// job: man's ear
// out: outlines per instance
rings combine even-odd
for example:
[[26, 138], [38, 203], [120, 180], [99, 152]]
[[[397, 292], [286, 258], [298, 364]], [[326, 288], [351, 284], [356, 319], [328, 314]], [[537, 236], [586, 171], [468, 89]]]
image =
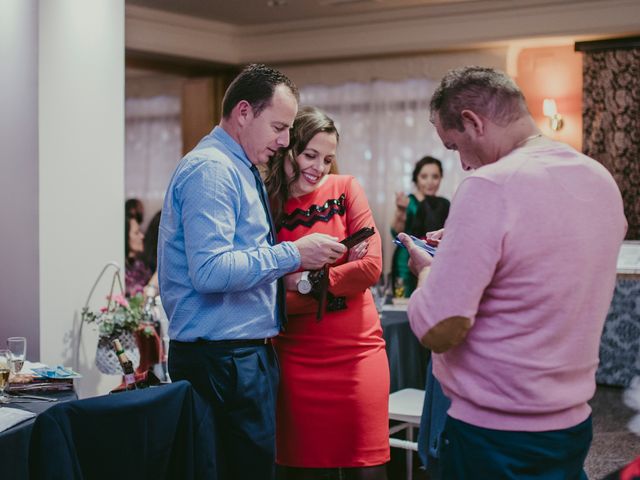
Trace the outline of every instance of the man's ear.
[[245, 100], [242, 100], [236, 104], [232, 111], [232, 115], [240, 126], [244, 126], [253, 115], [253, 110], [249, 102]]
[[467, 126], [476, 133], [475, 134], [479, 136], [484, 134], [485, 125], [483, 119], [471, 110], [462, 110], [461, 115], [462, 121], [465, 126], [465, 130]]

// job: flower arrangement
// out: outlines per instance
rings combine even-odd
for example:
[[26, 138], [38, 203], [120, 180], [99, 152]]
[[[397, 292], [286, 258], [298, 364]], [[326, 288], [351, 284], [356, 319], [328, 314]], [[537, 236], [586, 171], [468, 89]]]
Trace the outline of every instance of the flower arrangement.
[[153, 326], [147, 320], [144, 311], [144, 298], [142, 294], [138, 294], [127, 300], [122, 294], [107, 296], [108, 303], [106, 307], [102, 307], [98, 313], [92, 312], [86, 307], [83, 309], [81, 314], [83, 321], [97, 325], [100, 338], [108, 338], [117, 337], [126, 332], [132, 333], [136, 331], [142, 323], [144, 326], [144, 333], [149, 335], [153, 333]]

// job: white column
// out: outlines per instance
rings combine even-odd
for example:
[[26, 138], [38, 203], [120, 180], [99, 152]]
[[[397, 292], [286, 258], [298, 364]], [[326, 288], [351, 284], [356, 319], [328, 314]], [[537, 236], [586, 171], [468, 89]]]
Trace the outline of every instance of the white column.
[[[107, 261], [115, 260], [122, 266], [124, 251], [124, 230], [123, 219], [124, 197], [124, 0], [39, 0], [39, 11], [39, 246], [40, 359], [49, 364], [73, 365], [73, 355], [80, 319], [80, 312], [93, 281]], [[103, 393], [119, 382], [119, 378], [100, 376], [93, 363], [97, 334], [85, 325], [80, 354], [80, 371], [85, 377], [78, 382], [80, 396]], [[93, 307], [101, 306], [109, 288], [106, 278], [96, 292]]]

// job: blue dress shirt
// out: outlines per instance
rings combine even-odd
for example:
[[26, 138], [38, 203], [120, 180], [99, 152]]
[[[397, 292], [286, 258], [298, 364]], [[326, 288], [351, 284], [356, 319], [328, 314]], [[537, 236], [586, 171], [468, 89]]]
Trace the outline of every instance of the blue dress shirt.
[[280, 329], [276, 314], [276, 291], [278, 278], [299, 268], [301, 256], [292, 242], [285, 242], [275, 245], [269, 245], [270, 224], [261, 202], [255, 179], [250, 169], [251, 163], [242, 149], [221, 127], [215, 127], [198, 145], [181, 160], [172, 177], [165, 197], [159, 230], [158, 257], [159, 286], [163, 305], [169, 318], [169, 335], [172, 340], [190, 342], [200, 339], [213, 340], [252, 339], [276, 336]]

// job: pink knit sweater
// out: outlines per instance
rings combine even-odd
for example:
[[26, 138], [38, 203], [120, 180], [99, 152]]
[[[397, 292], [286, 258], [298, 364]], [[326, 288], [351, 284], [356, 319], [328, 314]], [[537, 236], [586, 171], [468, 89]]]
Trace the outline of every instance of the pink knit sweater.
[[447, 317], [462, 316], [472, 319], [473, 326], [462, 344], [442, 354], [434, 354], [434, 372], [452, 403], [449, 416], [481, 427], [505, 430], [540, 431], [568, 428], [586, 419], [591, 411], [587, 403], [594, 393], [600, 336], [615, 284], [617, 255], [626, 230], [621, 195], [611, 175], [599, 163], [562, 144], [518, 148], [496, 163], [482, 167], [462, 182], [453, 200], [444, 235], [425, 285], [414, 292], [409, 305], [409, 316], [414, 333], [420, 338], [432, 327]]

